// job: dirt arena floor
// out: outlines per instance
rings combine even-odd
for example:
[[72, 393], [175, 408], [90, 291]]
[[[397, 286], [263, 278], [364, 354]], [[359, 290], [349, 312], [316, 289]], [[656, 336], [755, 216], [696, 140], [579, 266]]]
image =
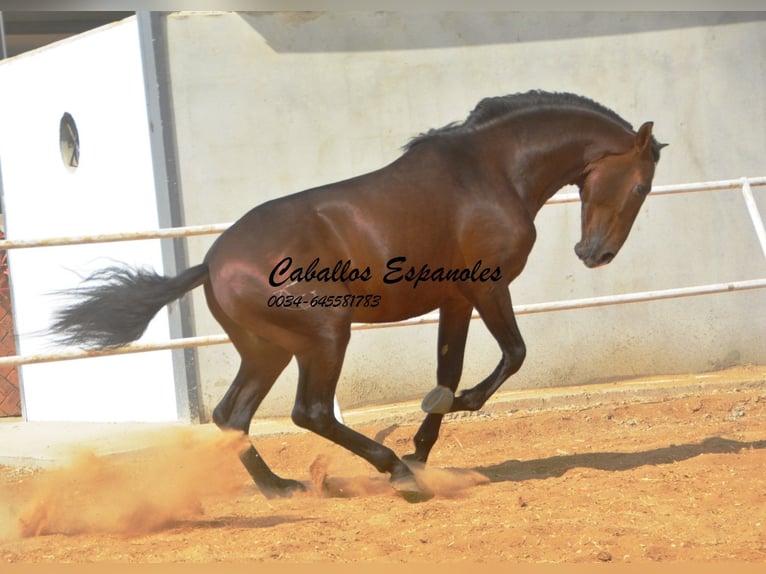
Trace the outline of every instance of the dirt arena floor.
[[[481, 412], [446, 422], [428, 468], [417, 473], [421, 483], [435, 494], [431, 500], [413, 505], [395, 495], [384, 477], [338, 447], [306, 433], [261, 437], [257, 446], [278, 473], [305, 481], [310, 490], [290, 499], [267, 500], [255, 490], [233, 454], [240, 441], [199, 426], [163, 435], [135, 437], [150, 448], [130, 454], [98, 458], [84, 446], [67, 465], [51, 470], [0, 467], [0, 563], [123, 562], [429, 562], [495, 562], [638, 563], [678, 561], [727, 561], [766, 562], [766, 383], [760, 370], [761, 383], [641, 400], [608, 400], [580, 406]], [[415, 424], [380, 424], [356, 427], [403, 454], [409, 451]]]

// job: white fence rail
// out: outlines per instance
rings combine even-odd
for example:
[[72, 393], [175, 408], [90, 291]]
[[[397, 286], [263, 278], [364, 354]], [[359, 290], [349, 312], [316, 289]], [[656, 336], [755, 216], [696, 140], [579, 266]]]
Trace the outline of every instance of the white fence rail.
[[[766, 278], [660, 290], [514, 306], [514, 311], [518, 315], [604, 306], [765, 288]], [[124, 233], [21, 240], [0, 240], [0, 250], [85, 244], [136, 240], [176, 238], [223, 233], [231, 224], [203, 225]], [[227, 335], [212, 335], [177, 339], [161, 342], [135, 343], [117, 349], [97, 350], [69, 350], [20, 356], [0, 357], [0, 367], [79, 359], [92, 357], [223, 344], [229, 342]], [[763, 253], [766, 258], [766, 229], [752, 192], [752, 186], [766, 186], [766, 177], [756, 177], [677, 185], [655, 186], [649, 197], [694, 192], [740, 189]], [[361, 330], [425, 324], [438, 322], [438, 311], [396, 323], [354, 324], [352, 330]], [[555, 195], [547, 204], [559, 204], [580, 201], [577, 193]], [[478, 318], [478, 314], [474, 313], [473, 318]]]

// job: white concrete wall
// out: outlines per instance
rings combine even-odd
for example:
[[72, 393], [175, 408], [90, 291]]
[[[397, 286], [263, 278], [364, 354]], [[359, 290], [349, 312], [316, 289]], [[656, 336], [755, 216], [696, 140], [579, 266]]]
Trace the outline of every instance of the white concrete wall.
[[[158, 220], [137, 22], [134, 18], [0, 63], [0, 160], [8, 237], [19, 239], [105, 233], [157, 228]], [[175, 420], [177, 416], [171, 356], [169, 350], [146, 354], [24, 366], [21, 370], [24, 416], [29, 420], [120, 421], [152, 421]], [[50, 293], [75, 286], [83, 275], [118, 261], [163, 268], [159, 241], [18, 250], [10, 251], [14, 310], [21, 355], [55, 349], [45, 333], [58, 300]], [[64, 167], [59, 146], [59, 122], [65, 112], [72, 114], [79, 132], [81, 151], [79, 168], [71, 173]], [[167, 312], [163, 310], [149, 327], [145, 340], [166, 340], [169, 335]]]
[[[168, 23], [173, 94], [187, 224], [232, 221], [264, 200], [375, 169], [394, 159], [411, 135], [464, 118], [480, 98], [535, 89], [581, 93], [609, 106], [635, 125], [654, 119], [657, 138], [672, 145], [664, 151], [654, 183], [667, 184], [766, 174], [766, 108], [762, 91], [766, 81], [766, 22], [760, 16], [728, 14], [394, 13], [245, 14], [184, 14], [171, 16]], [[521, 317], [520, 325], [528, 345], [528, 362], [505, 388], [576, 384], [643, 374], [703, 371], [733, 363], [766, 362], [766, 293], [761, 291]], [[610, 266], [593, 271], [585, 269], [571, 251], [579, 236], [579, 206], [550, 206], [537, 217], [539, 238], [526, 270], [510, 289], [517, 304], [765, 277], [766, 267], [738, 192], [719, 192], [648, 200], [623, 251]], [[435, 383], [436, 326], [425, 326], [356, 333], [352, 339], [338, 391], [342, 407], [419, 397]], [[231, 348], [216, 347], [199, 350], [206, 410], [210, 410], [229, 384], [239, 362]], [[497, 347], [480, 322], [472, 323], [462, 386], [472, 386], [492, 370], [499, 358]], [[291, 410], [296, 374], [294, 365], [287, 370], [259, 413], [285, 415]], [[200, 334], [220, 332], [196, 292], [196, 315]], [[190, 261], [200, 261], [212, 238], [190, 240]], [[761, 209], [766, 212], [765, 190], [755, 189]]]

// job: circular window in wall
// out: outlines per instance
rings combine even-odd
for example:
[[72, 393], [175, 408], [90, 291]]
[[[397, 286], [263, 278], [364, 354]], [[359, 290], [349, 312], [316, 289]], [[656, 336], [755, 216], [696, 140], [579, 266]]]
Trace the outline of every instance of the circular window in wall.
[[79, 164], [80, 147], [78, 131], [74, 120], [70, 113], [64, 113], [60, 121], [60, 147], [62, 159], [65, 167], [69, 172], [74, 172], [77, 168]]

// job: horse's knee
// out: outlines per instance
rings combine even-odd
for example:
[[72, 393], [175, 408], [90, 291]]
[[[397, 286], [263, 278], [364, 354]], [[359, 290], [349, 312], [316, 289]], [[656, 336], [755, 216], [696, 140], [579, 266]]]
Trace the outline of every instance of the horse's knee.
[[332, 409], [329, 410], [323, 406], [316, 406], [307, 407], [303, 405], [296, 404], [293, 409], [291, 416], [293, 422], [298, 426], [316, 433], [322, 436], [327, 436], [332, 428], [336, 423]]
[[291, 418], [294, 424], [302, 428], [309, 429], [311, 424], [308, 415], [303, 408], [300, 408], [296, 405], [293, 409], [291, 414]]
[[526, 346], [523, 341], [519, 341], [517, 344], [510, 348], [505, 350], [504, 357], [510, 375], [518, 371], [521, 367], [526, 357]]
[[228, 418], [227, 413], [222, 404], [218, 404], [214, 409], [212, 415], [212, 420], [216, 426], [223, 430], [230, 428], [228, 424]]
[[243, 412], [231, 407], [223, 402], [222, 402], [213, 409], [212, 418], [213, 421], [219, 429], [226, 431], [232, 430], [241, 432], [248, 434], [252, 417], [249, 412]]

